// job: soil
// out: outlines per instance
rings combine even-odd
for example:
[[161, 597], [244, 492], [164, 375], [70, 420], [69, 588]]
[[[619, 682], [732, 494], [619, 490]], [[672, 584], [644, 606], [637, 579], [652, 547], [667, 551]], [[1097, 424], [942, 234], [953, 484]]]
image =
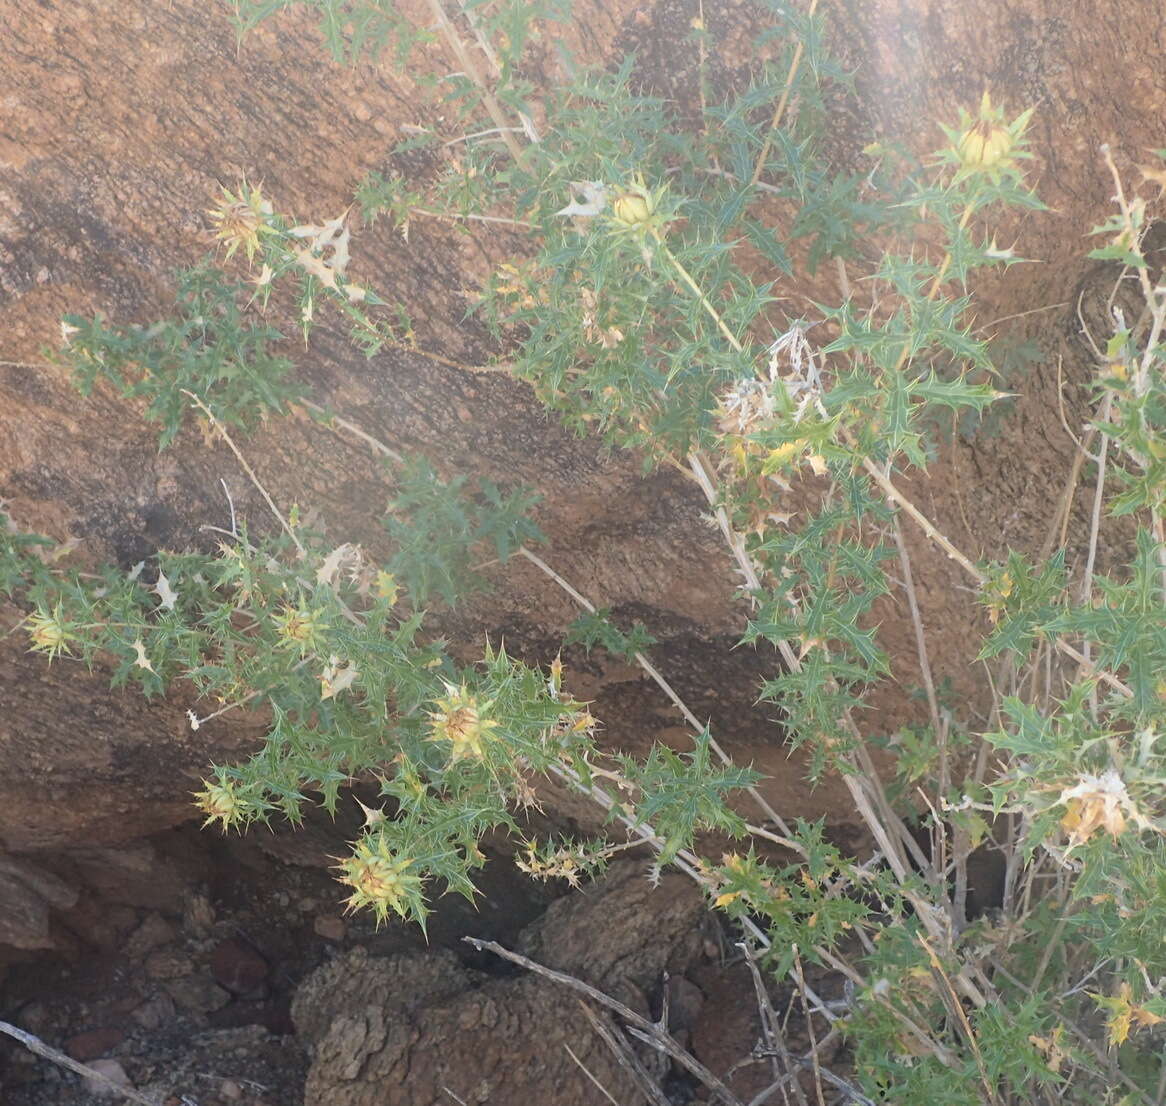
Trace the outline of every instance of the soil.
[[[58, 917], [57, 951], [28, 953], [11, 964], [0, 997], [0, 1016], [85, 1064], [118, 1064], [132, 1087], [168, 1106], [408, 1106], [461, 1100], [512, 1106], [538, 1101], [574, 1106], [605, 1103], [592, 1078], [623, 1101], [635, 1101], [636, 1090], [570, 994], [462, 941], [466, 935], [496, 942], [596, 986], [642, 1014], [657, 1019], [668, 990], [671, 1033], [700, 1060], [722, 1077], [737, 1063], [729, 1085], [748, 1097], [772, 1080], [768, 1064], [748, 1060], [761, 1033], [748, 970], [707, 913], [696, 889], [679, 873], [650, 884], [645, 861], [620, 861], [603, 880], [579, 890], [531, 883], [503, 852], [490, 848], [478, 903], [440, 899], [425, 939], [416, 927], [392, 923], [378, 930], [366, 915], [345, 915], [328, 866], [360, 825], [355, 804], [334, 823], [314, 815], [302, 831], [224, 840], [189, 824], [139, 843], [136, 880], [119, 874]], [[71, 1073], [0, 1037], [0, 1093], [6, 1106], [97, 1106], [111, 1100]], [[702, 1101], [705, 1092], [681, 1068], [656, 1073], [676, 1103]], [[790, 1047], [807, 1047], [796, 1010], [790, 1025]], [[788, 989], [774, 986], [773, 1003], [790, 1002]], [[830, 998], [834, 984], [812, 977]]]

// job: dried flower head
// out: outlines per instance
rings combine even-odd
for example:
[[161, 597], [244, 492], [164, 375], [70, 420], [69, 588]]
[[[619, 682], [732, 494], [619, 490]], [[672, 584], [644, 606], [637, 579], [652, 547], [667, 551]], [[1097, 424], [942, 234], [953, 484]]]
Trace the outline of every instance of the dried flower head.
[[1115, 839], [1123, 833], [1128, 822], [1132, 820], [1139, 829], [1156, 829], [1142, 813], [1128, 792], [1125, 782], [1115, 770], [1109, 769], [1099, 776], [1089, 773], [1083, 773], [1074, 787], [1064, 789], [1057, 800], [1067, 808], [1061, 824], [1069, 836], [1070, 848], [1088, 841], [1098, 830], [1103, 830]]
[[755, 379], [746, 379], [735, 382], [720, 398], [717, 411], [719, 428], [724, 434], [743, 435], [753, 433], [771, 420], [775, 413], [776, 405], [769, 388], [765, 382]]

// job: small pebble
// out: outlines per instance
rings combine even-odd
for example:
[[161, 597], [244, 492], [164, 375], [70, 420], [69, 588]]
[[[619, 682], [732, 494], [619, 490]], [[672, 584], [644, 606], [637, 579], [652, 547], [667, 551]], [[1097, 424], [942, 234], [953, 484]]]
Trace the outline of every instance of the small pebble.
[[93, 1061], [109, 1052], [124, 1039], [125, 1035], [123, 1031], [109, 1027], [90, 1030], [71, 1037], [65, 1042], [65, 1050], [72, 1058], [82, 1062]]
[[338, 942], [343, 940], [346, 935], [347, 927], [343, 919], [333, 915], [318, 916], [314, 922], [313, 927], [316, 934], [325, 939]]
[[215, 981], [233, 994], [242, 996], [255, 994], [263, 988], [270, 970], [267, 961], [249, 945], [237, 939], [229, 938], [218, 943], [211, 956], [210, 967]]
[[222, 1008], [231, 1000], [231, 994], [203, 975], [197, 975], [169, 981], [164, 986], [178, 1008], [196, 1013], [207, 1014]]
[[157, 912], [150, 912], [126, 940], [125, 951], [127, 958], [139, 959], [160, 946], [168, 944], [178, 936], [174, 927]]
[[197, 936], [205, 936], [213, 926], [216, 919], [214, 909], [206, 895], [199, 893], [192, 893], [187, 896], [184, 904], [183, 921], [183, 926], [186, 931]]
[[171, 948], [161, 948], [150, 953], [145, 962], [146, 973], [153, 980], [169, 980], [181, 978], [192, 974], [194, 966], [191, 960], [177, 949]]
[[132, 1011], [131, 1016], [142, 1027], [149, 1030], [156, 1030], [174, 1018], [176, 1013], [176, 1007], [172, 998], [167, 993], [160, 993], [151, 998]]
[[[118, 1086], [130, 1088], [132, 1084], [121, 1063], [112, 1059], [99, 1059], [92, 1062], [89, 1067], [104, 1076], [106, 1080]], [[125, 1097], [103, 1080], [90, 1076], [83, 1081], [87, 1092], [95, 1097], [112, 1098], [121, 1100]]]

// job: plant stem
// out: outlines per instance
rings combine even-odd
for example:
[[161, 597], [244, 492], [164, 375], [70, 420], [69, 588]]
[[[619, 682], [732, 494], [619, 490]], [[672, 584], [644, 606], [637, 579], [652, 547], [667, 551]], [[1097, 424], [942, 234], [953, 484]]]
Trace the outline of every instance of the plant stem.
[[738, 352], [744, 352], [742, 344], [729, 328], [708, 298], [700, 286], [691, 275], [688, 270], [673, 253], [661, 237], [656, 237], [662, 251], [676, 269], [682, 280], [694, 294], [734, 349]]
[[[634, 659], [644, 672], [655, 682], [684, 717], [692, 729], [699, 734], [707, 731], [686, 704], [650, 660], [641, 652], [634, 653]], [[544, 561], [525, 547], [520, 547], [518, 552], [542, 571], [589, 613], [596, 614], [596, 607]], [[745, 789], [762, 811], [788, 840], [793, 835], [788, 825], [754, 786]], [[732, 761], [717, 741], [709, 734], [709, 746], [724, 765], [730, 766]]]
[[254, 485], [263, 497], [268, 506], [292, 541], [301, 557], [306, 557], [306, 551], [300, 540], [235, 443], [222, 423], [199, 397], [187, 389], [182, 389], [182, 394], [187, 395], [204, 414], [222, 437]]
[[[781, 123], [789, 101], [793, 85], [804, 54], [804, 41], [800, 36], [793, 55], [784, 87], [770, 123], [762, 149], [757, 159], [750, 181], [751, 186], [757, 185], [764, 170], [769, 152], [772, 147], [772, 136]], [[806, 17], [812, 19], [818, 4], [818, 0], [811, 0]]]
[[951, 559], [956, 561], [981, 587], [987, 582], [987, 577], [926, 518], [891, 482], [876, 463], [868, 457], [864, 457], [862, 463], [865, 470], [880, 487], [885, 496], [907, 513], [917, 523], [927, 536], [944, 550]]
[[484, 79], [476, 62], [447, 15], [440, 0], [429, 0], [431, 8], [442, 32], [466, 74], [481, 91], [484, 104], [515, 162], [520, 164], [523, 156], [522, 148], [515, 139], [500, 105]]

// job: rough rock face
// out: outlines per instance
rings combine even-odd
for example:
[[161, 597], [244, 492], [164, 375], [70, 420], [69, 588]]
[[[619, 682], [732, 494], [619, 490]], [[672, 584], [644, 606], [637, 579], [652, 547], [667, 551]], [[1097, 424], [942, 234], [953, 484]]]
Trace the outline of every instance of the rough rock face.
[[79, 895], [78, 890], [51, 873], [37, 868], [34, 863], [0, 855], [0, 930], [0, 944], [8, 944], [20, 949], [51, 948], [54, 943], [50, 935], [50, 908], [69, 909], [75, 904]]
[[[408, 77], [389, 66], [332, 64], [306, 12], [289, 10], [238, 45], [226, 9], [190, 0], [8, 0], [0, 47], [0, 495], [22, 525], [81, 543], [80, 556], [129, 565], [157, 550], [197, 545], [200, 525], [227, 523], [226, 479], [238, 510], [259, 528], [267, 514], [226, 448], [185, 433], [175, 449], [158, 455], [154, 429], [107, 389], [84, 401], [40, 352], [57, 344], [61, 314], [101, 312], [141, 323], [166, 310], [173, 268], [193, 264], [210, 244], [202, 213], [215, 189], [248, 173], [285, 209], [312, 221], [345, 210], [364, 171], [387, 168], [393, 143], [429, 110]], [[969, 4], [962, 0], [837, 0], [821, 4], [845, 68], [855, 71], [860, 95], [840, 104], [831, 137], [843, 165], [875, 132], [929, 152], [941, 138], [936, 123], [977, 102], [985, 86], [1013, 110], [1036, 103], [1034, 179], [1050, 209], [998, 227], [1000, 241], [1044, 265], [1020, 265], [983, 286], [977, 323], [1037, 349], [1014, 414], [991, 434], [956, 436], [924, 489], [906, 488], [968, 553], [1041, 548], [1075, 446], [1058, 416], [1062, 377], [1069, 425], [1087, 417], [1089, 354], [1079, 337], [1078, 293], [1104, 304], [1110, 272], [1082, 259], [1085, 232], [1105, 216], [1111, 188], [1095, 152], [1108, 141], [1130, 175], [1158, 140], [1166, 78], [1148, 54], [1126, 57], [1131, 27], [1149, 43], [1162, 36], [1162, 5], [1145, 0], [1069, 5], [1048, 0]], [[642, 479], [636, 457], [609, 456], [561, 431], [513, 380], [448, 364], [481, 364], [488, 350], [483, 331], [464, 321], [469, 289], [518, 246], [504, 231], [461, 230], [418, 218], [406, 243], [383, 221], [353, 237], [353, 273], [409, 307], [421, 345], [449, 360], [442, 364], [396, 349], [365, 362], [336, 329], [321, 328], [297, 360], [314, 396], [396, 447], [437, 456], [446, 469], [531, 484], [545, 496], [539, 522], [552, 539], [551, 563], [597, 603], [636, 611], [660, 638], [659, 663], [737, 757], [767, 774], [766, 795], [786, 817], [847, 809], [829, 781], [809, 794], [768, 716], [752, 711], [757, 661], [727, 650], [743, 619], [731, 602], [733, 571], [701, 517], [701, 495], [672, 471]], [[63, 660], [49, 668], [8, 631], [22, 613], [8, 604], [0, 607], [0, 848], [13, 853], [125, 842], [189, 816], [189, 794], [208, 761], [239, 759], [261, 739], [262, 725], [236, 718], [191, 734], [180, 703], [146, 702]], [[377, 549], [384, 480], [363, 447], [300, 418], [266, 426], [246, 447], [257, 473], [279, 502], [319, 506], [331, 535]], [[642, 56], [644, 86], [689, 110], [701, 85], [691, 23], [697, 7], [669, 0], [579, 1], [566, 44], [578, 61], [611, 64], [633, 49]], [[937, 682], [949, 679], [957, 702], [977, 693], [977, 610], [949, 561], [918, 543], [913, 566], [924, 626], [944, 631], [930, 654]], [[460, 643], [479, 645], [484, 631], [551, 648], [576, 610], [528, 564], [499, 573], [499, 592], [461, 626]], [[682, 737], [663, 699], [637, 672], [594, 672], [595, 711], [612, 743], [635, 751], [654, 738]], [[875, 610], [898, 681], [875, 699], [872, 727], [889, 733], [914, 710], [901, 691], [919, 683], [911, 624], [903, 605], [890, 598]], [[713, 80], [739, 65], [754, 17], [748, 3], [706, 6]], [[8, 933], [17, 944], [43, 941], [45, 897], [29, 898], [25, 880]], [[792, 315], [838, 295], [828, 266], [813, 289], [780, 282], [775, 292]], [[1071, 560], [1088, 533], [1086, 497], [1078, 495], [1068, 537]], [[531, 78], [559, 80], [555, 51], [546, 43]], [[433, 45], [421, 63], [438, 73], [457, 67]], [[1100, 568], [1115, 543], [1103, 533]]]
[[[635, 1101], [640, 1092], [587, 1022], [575, 994], [528, 974], [498, 976], [464, 967], [452, 953], [443, 950], [375, 959], [358, 949], [318, 970], [299, 987], [292, 1009], [297, 1032], [314, 1056], [305, 1091], [305, 1106], [429, 1106], [457, 1101], [505, 1106], [553, 1103], [557, 1106], [588, 1106], [605, 1100], [568, 1052], [567, 1046], [617, 1101]], [[704, 906], [694, 886], [682, 875], [665, 875], [654, 890], [646, 880], [643, 863], [624, 862], [614, 866], [605, 880], [558, 902], [521, 935], [522, 950], [533, 959], [583, 979], [647, 1016], [651, 999], [666, 969], [680, 974], [696, 954]]]

